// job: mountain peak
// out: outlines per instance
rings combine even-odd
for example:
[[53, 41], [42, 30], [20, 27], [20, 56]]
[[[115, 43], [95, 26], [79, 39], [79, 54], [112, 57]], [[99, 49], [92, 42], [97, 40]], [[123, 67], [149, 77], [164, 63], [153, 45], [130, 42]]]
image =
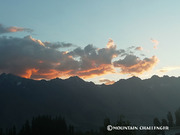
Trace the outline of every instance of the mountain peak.
[[78, 79], [82, 80], [80, 77], [76, 76], [72, 76], [67, 79]]
[[66, 80], [75, 81], [78, 82], [76, 81], [80, 82], [78, 81], [82, 82], [86, 82], [84, 80], [77, 76], [72, 76], [67, 79]]
[[159, 79], [161, 78], [157, 75], [154, 75], [150, 78], [153, 79]]
[[142, 80], [138, 77], [134, 76], [132, 77], [126, 80]]

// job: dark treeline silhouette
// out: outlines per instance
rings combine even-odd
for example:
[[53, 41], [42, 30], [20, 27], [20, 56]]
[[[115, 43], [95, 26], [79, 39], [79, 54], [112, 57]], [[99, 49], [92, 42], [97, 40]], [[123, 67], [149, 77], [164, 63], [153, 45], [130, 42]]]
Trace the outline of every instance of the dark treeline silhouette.
[[[175, 114], [175, 121], [174, 121], [172, 113], [170, 112], [167, 113], [167, 119], [163, 118], [162, 120], [159, 120], [157, 117], [153, 119], [153, 122], [154, 126], [169, 126], [170, 130], [172, 127], [179, 127], [180, 125], [180, 108], [176, 110], [174, 114]], [[160, 134], [164, 135], [165, 133], [165, 131], [161, 130], [163, 131], [157, 130], [159, 131], [149, 131], [148, 130], [147, 135], [149, 134], [150, 135], [156, 135]]]
[[[84, 132], [80, 130], [75, 130], [74, 126], [72, 125], [67, 125], [65, 119], [59, 116], [60, 117], [43, 116], [33, 117], [32, 121], [30, 122], [27, 120], [20, 130], [17, 132], [15, 125], [11, 128], [6, 129], [4, 132], [2, 128], [0, 128], [0, 135], [53, 135], [102, 135], [150, 135], [156, 135], [160, 134], [164, 135], [165, 131], [157, 130], [153, 131], [153, 130], [144, 131], [130, 130], [116, 130], [108, 131], [107, 128], [108, 125], [117, 126], [133, 126], [130, 121], [126, 120], [125, 119], [123, 115], [122, 114], [116, 122], [111, 122], [110, 118], [106, 118], [105, 117], [102, 128], [101, 126], [98, 131], [94, 131], [92, 130]], [[167, 112], [167, 119], [164, 118], [160, 121], [157, 117], [153, 119], [153, 125], [156, 126], [167, 126], [171, 127], [180, 126], [180, 108], [175, 111], [175, 123], [171, 112]]]
[[175, 114], [176, 122], [176, 126], [180, 126], [180, 108], [176, 110]]
[[64, 118], [60, 117], [57, 117], [53, 118], [50, 116], [37, 116], [39, 117], [34, 117], [31, 122], [31, 123], [27, 120], [20, 130], [21, 131], [16, 132], [16, 128], [14, 125], [12, 128], [6, 129], [7, 130], [3, 132], [3, 129], [0, 129], [0, 135], [120, 135], [118, 134], [125, 135], [136, 135], [136, 132], [134, 131], [122, 130], [121, 131], [117, 130], [108, 131], [107, 128], [108, 125], [119, 126], [129, 126], [132, 124], [128, 121], [124, 120], [124, 116], [120, 116], [120, 119], [116, 121], [118, 122], [112, 123], [111, 123], [109, 118], [106, 118], [105, 117], [103, 126], [99, 128], [99, 131], [92, 131], [94, 130], [83, 132], [80, 130], [75, 131], [74, 128], [74, 126], [70, 125], [68, 126]]
[[175, 121], [174, 121], [172, 113], [170, 112], [167, 113], [167, 121], [166, 119], [162, 119], [160, 123], [160, 120], [158, 118], [154, 118], [153, 122], [155, 126], [160, 126], [158, 125], [162, 126], [166, 126], [173, 127], [178, 126], [176, 127], [180, 126], [180, 108], [179, 108], [175, 111], [174, 115], [175, 113]]
[[13, 128], [7, 129], [4, 133], [2, 129], [0, 131], [0, 135], [53, 135], [67, 135], [73, 133], [73, 127], [69, 126], [69, 128], [68, 128], [66, 123], [64, 119], [61, 117], [52, 118], [51, 116], [39, 116], [37, 117], [32, 119], [31, 125], [29, 122], [30, 121], [26, 121], [19, 132], [20, 133], [16, 133], [16, 129], [14, 125]]
[[26, 121], [26, 122], [20, 131], [19, 135], [49, 135], [53, 133], [54, 135], [67, 134], [68, 130], [67, 129], [67, 125], [64, 119], [60, 117], [53, 118], [50, 116], [40, 116], [36, 118], [33, 118], [31, 126], [30, 125], [28, 121]]

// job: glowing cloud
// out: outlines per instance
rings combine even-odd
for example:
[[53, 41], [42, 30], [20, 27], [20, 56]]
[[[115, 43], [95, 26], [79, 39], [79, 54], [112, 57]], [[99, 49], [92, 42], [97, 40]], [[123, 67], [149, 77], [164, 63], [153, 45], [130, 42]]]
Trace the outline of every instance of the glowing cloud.
[[35, 39], [30, 36], [26, 36], [25, 38], [29, 39], [39, 44], [40, 45], [45, 46], [45, 44], [40, 40]]
[[114, 41], [111, 39], [109, 39], [109, 40], [106, 46], [108, 47], [106, 48], [111, 48], [115, 47]]
[[38, 72], [38, 69], [32, 68], [34, 69], [27, 69], [24, 74], [20, 74], [21, 77], [26, 78], [30, 78], [32, 75], [33, 74]]
[[103, 83], [107, 85], [111, 85], [115, 83], [115, 81], [110, 81], [112, 80], [102, 78], [102, 79], [99, 80], [100, 83]]

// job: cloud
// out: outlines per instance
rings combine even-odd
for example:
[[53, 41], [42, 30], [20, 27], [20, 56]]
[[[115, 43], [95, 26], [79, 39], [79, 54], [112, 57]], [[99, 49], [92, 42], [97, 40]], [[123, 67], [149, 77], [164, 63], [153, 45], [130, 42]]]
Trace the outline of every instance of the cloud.
[[47, 42], [43, 42], [45, 45], [46, 46], [53, 49], [65, 48], [72, 47], [78, 47], [70, 43], [59, 42], [53, 43]]
[[38, 42], [38, 40], [33, 40], [33, 38], [29, 36], [22, 38], [14, 38], [0, 37], [0, 71], [2, 72], [11, 73], [22, 76], [28, 78], [30, 78], [32, 74], [37, 74], [43, 70], [48, 69], [46, 70], [53, 69], [55, 65], [53, 64], [58, 63], [58, 59], [62, 59], [62, 54], [59, 52], [55, 51], [51, 49], [48, 49], [41, 45], [41, 42]]
[[136, 48], [135, 46], [131, 46], [126, 49], [129, 50]]
[[[112, 64], [112, 59], [116, 57], [123, 52], [122, 50], [118, 50], [117, 51], [116, 46], [112, 46], [105, 48], [100, 48], [102, 49], [97, 48], [90, 44], [86, 46], [83, 49], [79, 47], [68, 53], [66, 54], [73, 57], [71, 58], [78, 61], [75, 62], [77, 62], [76, 65], [78, 64], [80, 66], [76, 66], [76, 70], [74, 70], [70, 73], [76, 74], [75, 73], [84, 78], [97, 75], [101, 75], [109, 73], [113, 73], [115, 72], [114, 68]], [[63, 67], [66, 68], [67, 68], [67, 62], [66, 60]]]
[[[109, 40], [108, 44], [106, 48], [97, 48], [90, 44], [83, 48], [77, 47], [70, 51], [64, 51], [64, 47], [75, 47], [73, 44], [60, 42], [54, 43], [48, 42], [44, 42], [40, 40], [31, 37], [31, 36], [27, 36], [23, 38], [7, 37], [0, 37], [0, 73], [12, 73], [26, 78], [39, 79], [51, 79], [57, 77], [61, 77], [78, 76], [84, 78], [89, 78], [110, 73], [116, 73], [115, 67], [119, 67], [121, 69], [121, 73], [125, 74], [142, 73], [151, 69], [156, 63], [158, 59], [154, 56], [151, 58], [146, 58], [142, 60], [133, 54], [128, 54], [125, 50], [121, 49], [117, 49], [112, 40]], [[122, 60], [121, 57], [126, 57]], [[115, 58], [118, 61], [114, 61]]]
[[117, 67], [119, 67], [121, 69], [121, 73], [124, 74], [130, 74], [134, 75], [141, 74], [152, 69], [157, 63], [158, 62], [158, 58], [155, 56], [150, 57], [152, 58], [145, 58], [142, 60], [138, 57], [134, 55], [127, 55], [124, 59], [120, 59], [120, 60], [114, 62], [114, 66]]
[[151, 41], [154, 45], [154, 47], [152, 48], [157, 49], [158, 44], [159, 46], [159, 41], [151, 38]]
[[108, 48], [115, 47], [114, 41], [111, 39], [110, 38], [106, 46]]
[[6, 27], [1, 24], [0, 25], [0, 34], [9, 33], [18, 32], [22, 32], [23, 31], [31, 33], [33, 30], [28, 28], [17, 27], [13, 26], [9, 27]]
[[167, 72], [175, 70], [180, 70], [180, 66], [171, 66], [167, 67], [164, 67], [159, 70], [159, 72]]
[[100, 79], [99, 82], [102, 83], [103, 83], [107, 85], [111, 85], [115, 83], [115, 81], [112, 81], [108, 79]]
[[136, 47], [135, 50], [142, 51], [144, 49], [141, 47]]
[[[91, 45], [87, 45], [84, 49], [78, 48], [74, 49], [74, 50], [69, 52], [56, 50], [55, 47], [49, 47], [50, 43], [48, 44], [39, 40], [35, 39], [30, 36], [27, 36], [23, 38], [5, 37], [0, 37], [0, 72], [12, 73], [26, 78], [39, 79], [45, 78], [46, 79], [50, 79], [55, 77], [68, 76], [72, 76], [77, 75], [84, 78], [92, 77], [92, 76], [105, 74], [114, 72], [114, 69], [111, 63], [112, 58], [121, 53], [114, 48], [106, 48], [98, 49]], [[57, 45], [63, 45], [62, 43]]]
[[140, 54], [141, 56], [145, 56], [145, 54]]
[[93, 45], [90, 44], [88, 45], [82, 49], [79, 47], [68, 53], [68, 54], [73, 56], [75, 58], [79, 58], [77, 57], [81, 58], [81, 63], [83, 68], [87, 69], [86, 67], [91, 67], [91, 66], [89, 66], [89, 64], [93, 64], [92, 67], [101, 65], [102, 64], [110, 64], [112, 63], [112, 59], [116, 57], [120, 54], [124, 53], [123, 50], [118, 50], [117, 51], [116, 46], [112, 46], [109, 48], [100, 48], [100, 49], [93, 46]]

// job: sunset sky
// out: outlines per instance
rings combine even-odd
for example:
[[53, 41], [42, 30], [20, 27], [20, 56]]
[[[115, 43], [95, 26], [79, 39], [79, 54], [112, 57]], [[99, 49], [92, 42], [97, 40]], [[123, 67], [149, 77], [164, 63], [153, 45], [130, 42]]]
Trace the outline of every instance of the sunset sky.
[[179, 60], [180, 56], [180, 0], [111, 0], [53, 0], [49, 1], [37, 0], [32, 0], [28, 1], [22, 0], [0, 0], [0, 73], [12, 73], [24, 77], [34, 79], [50, 79], [58, 77], [63, 78], [67, 78], [71, 76], [78, 76], [88, 81], [92, 81], [98, 84], [103, 83], [110, 84], [120, 79], [125, 79], [134, 75], [144, 79], [149, 78], [153, 75], [157, 75], [161, 76], [166, 75], [180, 77], [180, 64]]

